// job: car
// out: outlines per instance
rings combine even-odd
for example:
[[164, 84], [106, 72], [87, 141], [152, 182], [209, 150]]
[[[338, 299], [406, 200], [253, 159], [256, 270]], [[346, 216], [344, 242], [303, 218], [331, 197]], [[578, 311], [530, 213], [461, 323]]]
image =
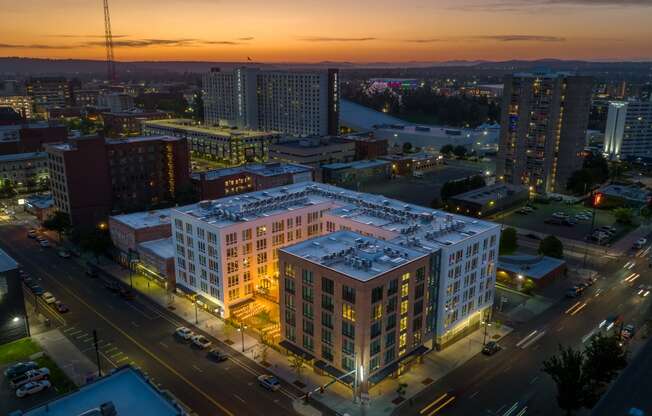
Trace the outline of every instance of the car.
[[486, 343], [482, 350], [482, 353], [489, 356], [493, 355], [498, 352], [502, 349], [498, 343], [494, 341], [489, 341], [491, 342]]
[[647, 239], [645, 238], [641, 238], [634, 243], [634, 248], [639, 249], [643, 247], [647, 242]]
[[201, 335], [196, 335], [191, 338], [192, 345], [201, 349], [203, 349], [207, 348], [211, 345], [211, 341], [206, 338], [205, 336]]
[[599, 328], [608, 331], [616, 327], [616, 328], [621, 324], [623, 319], [621, 315], [613, 315], [608, 317], [599, 324]]
[[589, 285], [583, 282], [581, 282], [576, 285], [576, 286], [579, 290], [584, 291]]
[[191, 340], [194, 335], [193, 331], [186, 327], [180, 327], [176, 329], [174, 335], [184, 340]]
[[37, 231], [34, 229], [30, 229], [27, 234], [28, 238], [32, 238], [33, 239], [37, 237]]
[[634, 336], [635, 332], [635, 328], [633, 324], [627, 324], [623, 329], [621, 333], [621, 335], [623, 338], [630, 339]]
[[49, 377], [50, 373], [49, 369], [45, 367], [42, 368], [30, 370], [27, 371], [21, 375], [10, 380], [9, 384], [12, 389], [16, 389], [25, 384], [29, 382], [38, 381], [46, 379]]
[[577, 222], [571, 219], [567, 218], [566, 218], [562, 220], [561, 224], [563, 225], [572, 227], [572, 226], [576, 225]]
[[567, 219], [569, 217], [568, 214], [567, 214], [563, 212], [556, 212], [551, 215], [555, 218], [562, 219]]
[[529, 233], [524, 236], [534, 240], [541, 240], [541, 237], [536, 234], [532, 233]]
[[53, 296], [51, 292], [47, 292], [46, 290], [41, 296], [44, 301], [48, 304], [53, 304], [56, 302], [56, 298]]
[[581, 296], [582, 292], [582, 291], [579, 287], [575, 286], [571, 288], [570, 288], [566, 291], [565, 296], [568, 298], [575, 298]]
[[12, 379], [30, 370], [38, 368], [38, 364], [33, 361], [27, 361], [25, 362], [18, 362], [8, 367], [4, 371], [4, 376], [9, 379]]
[[54, 305], [55, 305], [56, 310], [60, 313], [65, 313], [69, 312], [69, 307], [65, 304], [59, 301], [56, 301]]
[[116, 293], [120, 290], [120, 286], [117, 282], [109, 280], [104, 282], [104, 287], [109, 290]]
[[30, 287], [31, 290], [34, 295], [39, 296], [43, 295], [45, 292], [45, 291], [41, 286], [37, 285], [34, 285]]
[[263, 374], [263, 375], [258, 376], [257, 380], [258, 378], [259, 385], [266, 389], [271, 391], [275, 391], [279, 390], [281, 386], [279, 381], [275, 376]]
[[228, 356], [225, 354], [214, 348], [207, 353], [207, 358], [212, 361], [219, 362], [223, 362], [227, 360]]
[[583, 282], [586, 286], [592, 286], [597, 280], [597, 278], [593, 276], [591, 276], [584, 279]]
[[650, 293], [652, 290], [652, 285], [640, 285], [638, 289], [638, 290], [637, 294], [642, 297], [647, 297]]
[[531, 211], [526, 210], [522, 208], [516, 211], [517, 214], [526, 215], [530, 213]]
[[39, 235], [38, 235], [34, 238], [39, 242], [48, 240], [44, 237]]
[[20, 398], [38, 393], [44, 390], [49, 388], [51, 385], [48, 380], [43, 380], [41, 381], [29, 382], [20, 387], [16, 391], [16, 396]]
[[44, 248], [46, 248], [50, 247], [50, 244], [48, 240], [47, 239], [39, 241], [40, 246]]
[[65, 259], [69, 259], [71, 256], [70, 252], [69, 252], [65, 250], [61, 250], [57, 252], [58, 256]]

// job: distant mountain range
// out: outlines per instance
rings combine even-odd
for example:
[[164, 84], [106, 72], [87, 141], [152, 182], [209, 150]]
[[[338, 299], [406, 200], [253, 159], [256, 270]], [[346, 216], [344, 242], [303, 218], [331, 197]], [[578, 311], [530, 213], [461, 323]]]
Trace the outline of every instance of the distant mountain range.
[[[227, 69], [244, 65], [253, 65], [268, 69], [303, 68], [339, 68], [343, 70], [357, 70], [386, 68], [391, 69], [443, 68], [462, 67], [466, 69], [475, 68], [480, 70], [511, 71], [544, 67], [556, 70], [575, 70], [593, 72], [601, 72], [611, 70], [622, 72], [652, 71], [652, 62], [610, 62], [546, 59], [528, 61], [522, 60], [500, 61], [466, 61], [462, 60], [439, 62], [422, 62], [418, 61], [402, 62], [380, 62], [360, 63], [327, 61], [314, 63], [272, 63], [238, 62], [180, 61], [148, 61], [116, 62], [116, 68], [119, 73], [174, 73], [178, 74], [207, 72], [214, 67]], [[0, 57], [0, 75], [16, 75], [20, 76], [33, 75], [58, 74], [70, 76], [74, 75], [103, 74], [106, 70], [106, 63], [101, 60], [25, 58], [17, 57]]]

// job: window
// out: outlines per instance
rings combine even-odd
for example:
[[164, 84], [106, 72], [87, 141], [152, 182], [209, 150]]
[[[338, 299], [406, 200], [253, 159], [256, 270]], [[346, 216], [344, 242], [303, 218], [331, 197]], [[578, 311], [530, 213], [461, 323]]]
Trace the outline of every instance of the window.
[[247, 255], [249, 255], [252, 251], [252, 243], [250, 242], [248, 243], [244, 243], [246, 244], [242, 245], [242, 254], [246, 256]]
[[303, 332], [308, 334], [313, 335], [314, 333], [314, 326], [312, 321], [310, 320], [304, 319], [303, 322]]
[[355, 310], [353, 306], [347, 303], [343, 303], [342, 306], [342, 315], [343, 319], [346, 319], [350, 321], [355, 322]]
[[393, 331], [387, 333], [385, 339], [385, 348], [388, 348], [394, 346], [396, 341], [396, 333]]
[[309, 286], [302, 285], [302, 296], [303, 300], [313, 303], [313, 288]]
[[313, 351], [314, 346], [313, 342], [313, 338], [311, 336], [304, 334], [303, 337], [303, 347], [310, 351]]
[[325, 344], [331, 345], [333, 344], [332, 337], [332, 331], [328, 330], [330, 329], [322, 328], [322, 342], [327, 343]]
[[289, 277], [295, 277], [295, 271], [293, 265], [290, 263], [285, 263], [285, 275]]
[[401, 301], [400, 308], [400, 314], [402, 315], [407, 313], [408, 309], [408, 299]]
[[239, 283], [239, 277], [236, 275], [232, 275], [227, 277], [228, 287], [230, 287], [237, 286]]
[[227, 259], [231, 259], [237, 257], [237, 247], [230, 247], [226, 249]]
[[354, 324], [347, 321], [342, 321], [342, 335], [343, 335], [352, 339], [356, 338], [355, 337], [355, 329]]
[[256, 227], [256, 235], [257, 237], [261, 237], [266, 235], [266, 227], [264, 226], [260, 226]]
[[257, 263], [258, 265], [267, 263], [267, 252], [257, 253]]
[[226, 245], [232, 245], [237, 243], [237, 234], [235, 233], [230, 233], [225, 236]]
[[388, 291], [387, 292], [388, 296], [390, 296], [396, 294], [398, 291], [398, 280], [396, 279], [389, 281]]
[[353, 304], [355, 304], [355, 289], [351, 287], [344, 285], [342, 287], [342, 299]]
[[401, 278], [402, 282], [405, 283], [409, 281], [410, 277], [410, 273], [408, 272], [406, 273], [404, 273]]
[[309, 270], [303, 269], [302, 272], [302, 280], [304, 284], [312, 285], [314, 281], [313, 276], [313, 272]]
[[397, 298], [395, 297], [393, 297], [389, 299], [387, 306], [387, 312], [390, 313], [394, 312], [396, 311], [397, 303]]
[[296, 337], [295, 328], [294, 326], [287, 326], [286, 329], [286, 338], [292, 342], [294, 342], [296, 341]]
[[372, 289], [371, 298], [371, 304], [381, 301], [383, 297], [383, 285]]
[[330, 346], [323, 344], [322, 345], [322, 358], [328, 361], [332, 362], [333, 360], [333, 356], [332, 349]]
[[322, 308], [332, 312], [334, 310], [334, 306], [332, 297], [326, 294], [322, 293], [322, 305], [321, 303]]
[[286, 277], [284, 280], [285, 284], [285, 291], [295, 294], [295, 284], [294, 279]]
[[227, 273], [233, 273], [238, 271], [238, 262], [236, 261], [232, 262], [228, 262], [227, 265]]
[[228, 296], [231, 301], [235, 300], [239, 298], [239, 289], [237, 286], [236, 288], [230, 289], [228, 293]]
[[423, 310], [423, 300], [421, 299], [414, 303], [414, 308], [413, 306], [414, 312], [413, 314], [416, 315], [420, 314]]
[[425, 279], [425, 269], [426, 268], [422, 267], [416, 270], [416, 282], [419, 283], [423, 282]]
[[311, 319], [313, 319], [314, 315], [313, 305], [310, 303], [303, 302], [303, 315], [308, 318]]
[[322, 277], [322, 292], [324, 292], [333, 295], [334, 293], [334, 281], [325, 277]]
[[415, 289], [415, 299], [419, 299], [423, 297], [424, 293], [424, 284], [419, 284]]
[[386, 325], [386, 330], [388, 331], [396, 327], [396, 314], [393, 314], [389, 316], [388, 317]]
[[251, 229], [247, 229], [242, 231], [242, 239], [243, 241], [247, 241], [251, 240], [252, 236], [252, 231]]
[[399, 330], [402, 332], [406, 330], [407, 328], [407, 316], [405, 316], [400, 319], [400, 323]]
[[342, 350], [343, 354], [346, 354], [350, 355], [354, 354], [355, 349], [355, 345], [353, 341], [349, 339], [344, 338], [343, 340], [342, 338]]
[[324, 326], [328, 328], [333, 328], [332, 316], [330, 313], [322, 311], [322, 318], [321, 323], [322, 321], [322, 326]]
[[403, 283], [401, 286], [401, 297], [407, 297], [409, 294], [409, 284], [407, 283]]
[[379, 353], [381, 348], [380, 341], [380, 339], [376, 339], [372, 341], [370, 345], [370, 355], [373, 356]]
[[386, 350], [385, 353], [385, 365], [387, 365], [394, 361], [395, 359], [395, 350], [393, 347], [392, 349]]
[[371, 326], [370, 331], [370, 335], [372, 339], [377, 337], [381, 334], [382, 330], [382, 321], [375, 321]]
[[383, 307], [382, 303], [377, 303], [376, 305], [372, 306], [372, 312], [371, 319], [373, 320], [377, 320], [381, 319], [383, 314], [382, 313]]
[[261, 239], [256, 241], [256, 247], [258, 251], [265, 250], [267, 247], [267, 240], [265, 239]]

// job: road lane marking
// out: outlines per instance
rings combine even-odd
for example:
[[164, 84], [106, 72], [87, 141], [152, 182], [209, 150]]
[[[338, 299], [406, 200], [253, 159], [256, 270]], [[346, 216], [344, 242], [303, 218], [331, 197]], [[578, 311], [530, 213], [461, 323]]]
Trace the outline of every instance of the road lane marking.
[[443, 394], [428, 405], [422, 409], [420, 410], [420, 414], [423, 414], [427, 412], [438, 403], [445, 399], [448, 395], [448, 393], [445, 393]]
[[116, 350], [117, 350], [117, 346], [116, 348], [115, 346], [105, 350], [105, 351], [103, 352], [107, 354], [112, 352]]
[[432, 416], [436, 414], [439, 410], [443, 409], [444, 407], [448, 405], [455, 400], [456, 396], [452, 396], [449, 398], [431, 412], [427, 415], [430, 416]]
[[560, 325], [556, 330], [556, 332], [560, 332], [564, 329], [564, 325]]
[[117, 364], [124, 361], [129, 360], [129, 357], [125, 355], [125, 356], [115, 361], [116, 365]]
[[234, 394], [233, 395], [237, 400], [241, 401], [241, 402], [246, 404], [245, 400], [238, 396], [239, 395]]
[[533, 337], [532, 337], [520, 346], [521, 349], [525, 349], [529, 347], [529, 346], [533, 344], [541, 338], [546, 334], [546, 331], [540, 331]]
[[78, 330], [74, 332], [69, 332], [68, 334], [69, 336], [73, 336], [82, 332], [83, 332], [82, 330]]
[[479, 393], [479, 391], [477, 391], [475, 392], [468, 397], [471, 399], [472, 399], [476, 397]]
[[535, 383], [539, 378], [539, 376], [535, 376], [535, 377], [531, 379], [529, 383], [530, 385]]
[[77, 329], [73, 326], [68, 328], [67, 328], [62, 331], [65, 333], [67, 333], [71, 331]]
[[137, 328], [141, 326], [140, 325], [133, 321], [131, 321], [131, 325], [132, 325]]
[[566, 314], [572, 313], [570, 312], [581, 304], [581, 302], [579, 301], [577, 302], [565, 311], [565, 315]]
[[102, 352], [100, 350], [100, 355], [110, 364], [115, 368], [117, 368], [117, 365], [111, 360]]
[[535, 330], [520, 340], [516, 345], [517, 348], [524, 344], [524, 343], [528, 342], [528, 340], [535, 336], [538, 332], [538, 330]]
[[573, 311], [570, 315], [573, 316], [580, 312], [582, 309], [586, 307], [588, 303], [586, 302], [584, 302], [581, 306]]
[[67, 292], [79, 302], [93, 312], [115, 330], [133, 343], [153, 359], [192, 388], [221, 411], [230, 416], [236, 415], [228, 409], [222, 404], [196, 385], [190, 380], [184, 376], [177, 370], [160, 358], [141, 343], [126, 332], [102, 314], [65, 285], [60, 282], [44, 269], [22, 254], [18, 253], [14, 250], [9, 250], [19, 255], [17, 257], [22, 258], [26, 263], [30, 263], [33, 268], [39, 270], [46, 275], [57, 285], [62, 289]]
[[199, 372], [203, 372], [203, 370], [196, 365], [193, 364], [192, 366], [195, 370]]
[[517, 400], [504, 414], [503, 412], [503, 416], [508, 416], [517, 409], [519, 403]]
[[528, 408], [526, 405], [520, 412], [515, 415], [516, 416], [521, 416], [525, 415], [526, 412]]
[[169, 348], [169, 347], [166, 343], [162, 342], [159, 342], [159, 345], [163, 346], [165, 348]]

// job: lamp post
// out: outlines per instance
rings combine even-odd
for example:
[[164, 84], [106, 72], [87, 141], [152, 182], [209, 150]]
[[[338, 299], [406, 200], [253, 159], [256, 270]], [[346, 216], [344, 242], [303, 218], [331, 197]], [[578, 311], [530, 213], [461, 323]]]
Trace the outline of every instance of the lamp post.
[[488, 329], [489, 326], [491, 326], [491, 324], [492, 323], [488, 322], [488, 319], [483, 322], [484, 324], [484, 331], [483, 342], [483, 346], [487, 345], [486, 344], [486, 341]]
[[[592, 208], [592, 213], [591, 226], [589, 236], [592, 236], [594, 231], [596, 212], [596, 206], [602, 202], [602, 194], [599, 192], [591, 196]], [[583, 260], [583, 264], [582, 268], [585, 269], [587, 260], [588, 252], [588, 243], [585, 246], [585, 251]], [[598, 239], [598, 243], [600, 243], [602, 239]]]
[[518, 290], [521, 290], [524, 277], [522, 274], [518, 274], [517, 277], [517, 286]]
[[248, 327], [241, 322], [240, 324], [240, 328], [238, 328], [238, 330], [241, 334], [241, 348], [243, 353], [245, 352], [244, 337], [244, 330]]
[[197, 301], [197, 297], [196, 293], [193, 297], [193, 301], [195, 312], [195, 323], [197, 326], [198, 322], [198, 314]]

